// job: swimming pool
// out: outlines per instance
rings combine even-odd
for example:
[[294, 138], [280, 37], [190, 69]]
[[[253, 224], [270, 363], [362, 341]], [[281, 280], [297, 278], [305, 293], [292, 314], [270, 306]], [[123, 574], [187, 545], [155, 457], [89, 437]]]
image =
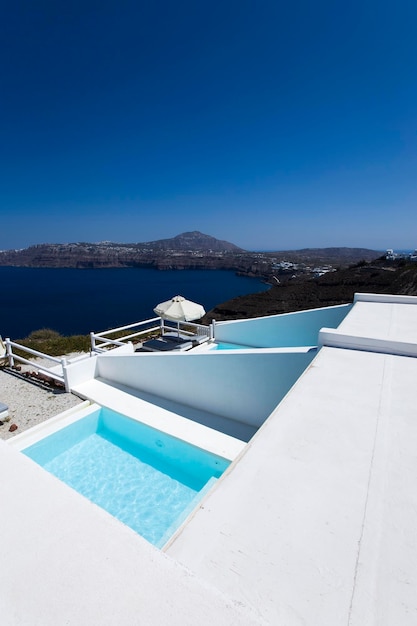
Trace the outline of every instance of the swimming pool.
[[216, 342], [214, 345], [213, 350], [222, 350], [243, 349], [252, 349], [254, 348], [246, 345], [236, 344], [224, 342]]
[[103, 407], [100, 407], [89, 414], [21, 451], [55, 476], [124, 523], [157, 547], [162, 547], [197, 504], [209, 487], [219, 478], [230, 462], [220, 457]]

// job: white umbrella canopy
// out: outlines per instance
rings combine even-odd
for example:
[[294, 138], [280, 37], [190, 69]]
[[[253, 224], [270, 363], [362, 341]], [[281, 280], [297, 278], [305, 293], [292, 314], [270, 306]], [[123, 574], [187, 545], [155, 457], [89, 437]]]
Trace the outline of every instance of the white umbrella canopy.
[[205, 315], [205, 311], [202, 305], [196, 303], [185, 299], [184, 297], [178, 295], [167, 301], [158, 304], [154, 309], [155, 313], [164, 319], [175, 321], [190, 321], [199, 319]]

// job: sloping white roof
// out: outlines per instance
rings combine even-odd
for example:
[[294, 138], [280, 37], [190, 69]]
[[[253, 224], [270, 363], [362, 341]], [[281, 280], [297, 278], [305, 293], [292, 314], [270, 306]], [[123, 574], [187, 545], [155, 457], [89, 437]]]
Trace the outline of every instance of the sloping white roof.
[[2, 505], [0, 589], [0, 613], [8, 624], [209, 624], [265, 624], [346, 626], [416, 624], [417, 616], [417, 358], [401, 354], [401, 344], [409, 355], [417, 344], [417, 299], [399, 300], [363, 296], [336, 331], [322, 333], [322, 348], [315, 359], [235, 462], [206, 497], [197, 513], [174, 537], [164, 555], [140, 537], [4, 444], [0, 452], [0, 498]]
[[[415, 624], [417, 617], [417, 405], [417, 359], [367, 350], [323, 347], [314, 361], [248, 446], [246, 453], [187, 526], [172, 542], [167, 552], [235, 598], [258, 609], [268, 624], [378, 625]], [[344, 337], [353, 331], [408, 343], [416, 341], [417, 307], [413, 304], [360, 302], [341, 325], [340, 332]], [[206, 542], [197, 550], [199, 540], [203, 535]]]

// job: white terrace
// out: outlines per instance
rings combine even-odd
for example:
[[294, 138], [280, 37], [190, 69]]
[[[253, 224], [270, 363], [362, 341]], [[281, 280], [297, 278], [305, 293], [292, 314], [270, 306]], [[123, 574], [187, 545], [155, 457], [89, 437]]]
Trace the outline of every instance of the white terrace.
[[[220, 343], [226, 343], [231, 346], [251, 348], [288, 348], [292, 351], [317, 347], [318, 334], [323, 325], [334, 328], [342, 321], [350, 309], [351, 305], [336, 306], [280, 315], [244, 320], [237, 320], [226, 322], [213, 322], [209, 326], [188, 322], [173, 322], [157, 317], [104, 331], [91, 333], [91, 358], [113, 349], [112, 356], [118, 348], [129, 348], [120, 350], [116, 353], [132, 354], [134, 345], [137, 352], [164, 351], [167, 347], [177, 352], [183, 349], [197, 351], [206, 351], [208, 347], [213, 348]], [[73, 378], [69, 371], [69, 365], [89, 357], [87, 355], [69, 360], [65, 358], [56, 358], [19, 344], [6, 338], [2, 357], [7, 359], [10, 366], [20, 363], [30, 365], [33, 369], [62, 383], [68, 392], [73, 386]], [[88, 378], [94, 375], [95, 365], [81, 370], [83, 376]], [[40, 364], [29, 358], [34, 356], [43, 358]], [[26, 358], [15, 352], [28, 353]], [[75, 376], [79, 384], [79, 374]]]
[[[161, 552], [144, 539], [63, 484], [18, 452], [24, 434], [0, 446], [2, 521], [1, 531], [0, 608], [3, 623], [10, 625], [103, 624], [242, 624], [358, 626], [414, 625], [417, 620], [417, 417], [417, 297], [357, 295], [352, 310], [317, 333], [316, 340], [279, 347], [218, 353], [134, 354], [129, 345], [68, 367], [70, 387], [88, 398], [116, 404], [118, 410], [158, 421], [157, 428], [170, 428], [178, 418], [181, 435], [204, 439], [210, 432], [218, 433], [208, 445], [224, 445], [223, 436], [238, 442], [234, 461], [195, 511]], [[313, 311], [303, 314], [306, 325], [317, 314]], [[231, 324], [236, 334], [243, 322]], [[310, 349], [319, 342], [320, 351]]]

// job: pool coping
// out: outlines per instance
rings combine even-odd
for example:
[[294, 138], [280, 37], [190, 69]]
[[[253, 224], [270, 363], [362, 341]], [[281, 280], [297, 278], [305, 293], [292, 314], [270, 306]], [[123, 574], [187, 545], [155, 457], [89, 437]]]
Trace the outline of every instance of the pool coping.
[[45, 626], [54, 626], [61, 623], [112, 626], [116, 623], [131, 625], [135, 624], [176, 623], [187, 625], [198, 623], [205, 626], [225, 621], [234, 626], [258, 624], [255, 611], [225, 594], [164, 553], [112, 515], [77, 492], [20, 452], [9, 441], [0, 441], [0, 468], [5, 479], [0, 487], [2, 501], [6, 503], [3, 514], [0, 546], [2, 554], [1, 599], [3, 623], [30, 626], [36, 623]]
[[87, 400], [83, 402], [62, 412], [57, 415], [46, 420], [20, 433], [13, 438], [6, 441], [8, 445], [20, 451], [36, 443], [42, 439], [56, 432], [87, 415], [93, 412], [100, 406]]
[[[175, 412], [162, 407], [140, 397], [140, 393], [128, 387], [117, 386], [111, 385], [103, 380], [95, 379], [77, 386], [74, 390], [80, 396], [144, 424], [178, 439], [230, 461], [234, 460], [246, 446], [247, 442], [241, 440], [194, 421]], [[176, 403], [172, 402], [172, 406], [177, 408]]]
[[95, 381], [94, 388], [90, 387], [90, 391], [100, 392], [101, 396], [106, 391], [106, 397], [101, 401], [91, 398], [19, 434], [9, 441], [10, 445], [20, 451], [97, 410], [98, 408], [105, 407], [135, 421], [139, 422], [182, 441], [232, 462], [242, 451], [248, 443], [215, 430], [169, 411], [161, 407], [154, 405], [123, 390], [107, 385], [101, 381]]

